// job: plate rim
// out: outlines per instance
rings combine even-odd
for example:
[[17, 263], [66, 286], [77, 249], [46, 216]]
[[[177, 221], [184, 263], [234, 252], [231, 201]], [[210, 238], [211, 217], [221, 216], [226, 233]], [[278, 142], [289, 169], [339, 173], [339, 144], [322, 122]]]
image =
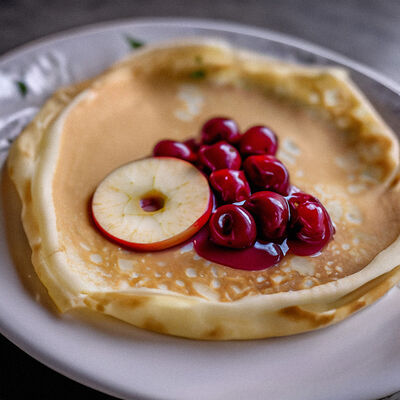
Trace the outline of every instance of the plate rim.
[[187, 18], [182, 17], [141, 17], [137, 18], [122, 18], [102, 21], [62, 30], [48, 35], [45, 35], [11, 49], [0, 55], [0, 66], [5, 63], [9, 62], [14, 58], [20, 57], [22, 53], [33, 51], [45, 44], [51, 44], [58, 41], [66, 39], [72, 39], [83, 34], [92, 34], [98, 31], [112, 30], [118, 27], [135, 24], [137, 26], [157, 23], [159, 25], [186, 25], [190, 27], [222, 30], [256, 36], [281, 43], [288, 44], [306, 51], [311, 52], [347, 66], [380, 83], [400, 95], [400, 83], [373, 68], [361, 62], [356, 61], [349, 57], [323, 46], [315, 44], [311, 41], [305, 40], [292, 35], [260, 27], [253, 27], [245, 24], [219, 19]]

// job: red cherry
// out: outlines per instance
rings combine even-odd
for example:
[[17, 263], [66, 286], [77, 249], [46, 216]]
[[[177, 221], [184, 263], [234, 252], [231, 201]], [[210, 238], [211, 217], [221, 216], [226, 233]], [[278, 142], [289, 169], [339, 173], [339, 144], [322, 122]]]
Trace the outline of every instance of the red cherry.
[[240, 249], [249, 247], [254, 244], [257, 235], [255, 222], [251, 214], [242, 207], [232, 204], [220, 206], [212, 215], [209, 224], [210, 240], [216, 244], [221, 246]]
[[282, 240], [287, 234], [287, 229], [289, 221], [289, 207], [286, 199], [278, 193], [267, 191], [261, 191], [253, 194], [244, 204], [245, 209], [249, 211], [256, 221], [260, 237], [265, 240]]
[[222, 169], [213, 172], [209, 178], [211, 185], [219, 198], [226, 203], [231, 203], [245, 200], [249, 197], [251, 192], [250, 187], [243, 171], [240, 171], [228, 169]]
[[319, 200], [313, 196], [300, 192], [294, 194], [288, 199], [290, 208], [291, 216], [289, 239], [289, 246], [293, 253], [304, 256], [314, 254], [321, 250], [332, 238], [335, 231], [332, 221], [328, 213]]
[[182, 142], [186, 145], [195, 153], [197, 153], [200, 147], [200, 145], [196, 139], [192, 138]]
[[266, 155], [254, 155], [256, 156], [251, 156], [246, 159], [243, 166], [246, 174], [251, 184], [258, 189], [274, 191], [282, 195], [288, 195], [290, 190], [289, 175], [288, 171], [281, 161], [272, 156]]
[[213, 171], [226, 168], [236, 170], [240, 169], [241, 163], [241, 158], [239, 152], [231, 145], [224, 141], [222, 141], [211, 145], [202, 145], [198, 153], [198, 159], [200, 163], [206, 171]]
[[190, 147], [183, 143], [171, 140], [162, 140], [156, 144], [153, 150], [153, 156], [162, 156], [173, 157], [185, 160], [185, 161], [192, 162], [196, 161], [197, 157]]
[[226, 141], [230, 143], [234, 144], [239, 142], [241, 137], [239, 129], [235, 121], [227, 118], [217, 117], [209, 120], [204, 124], [201, 130], [202, 142], [204, 144], [212, 144], [222, 140]]
[[240, 152], [242, 156], [257, 155], [264, 154], [271, 155], [275, 155], [277, 151], [278, 147], [278, 139], [276, 135], [272, 130], [267, 127], [263, 126], [254, 126], [249, 129], [245, 132], [241, 138], [240, 143]]

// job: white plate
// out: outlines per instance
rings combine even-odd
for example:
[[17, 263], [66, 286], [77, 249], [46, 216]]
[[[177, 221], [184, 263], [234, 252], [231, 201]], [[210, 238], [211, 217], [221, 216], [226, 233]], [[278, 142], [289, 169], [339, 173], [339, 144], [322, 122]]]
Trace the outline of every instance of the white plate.
[[[378, 302], [335, 326], [318, 331], [285, 338], [240, 342], [208, 342], [185, 340], [146, 332], [109, 318], [79, 317], [75, 314], [60, 316], [48, 310], [23, 284], [13, 265], [7, 249], [4, 223], [0, 222], [0, 331], [22, 349], [45, 364], [67, 376], [91, 387], [122, 398], [151, 399], [297, 399], [375, 399], [400, 390], [400, 290], [396, 287]], [[153, 19], [104, 24], [58, 35], [23, 47], [0, 58], [0, 146], [4, 158], [9, 141], [34, 114], [43, 101], [56, 87], [87, 78], [99, 72], [131, 51], [126, 40], [126, 34], [147, 43], [182, 36], [207, 36], [223, 38], [235, 44], [293, 61], [345, 66], [351, 70], [352, 76], [394, 129], [400, 132], [400, 90], [394, 83], [374, 72], [333, 53], [279, 34], [232, 24], [192, 20]], [[29, 87], [26, 97], [21, 94], [15, 81], [23, 81]], [[29, 264], [24, 267], [31, 272]]]

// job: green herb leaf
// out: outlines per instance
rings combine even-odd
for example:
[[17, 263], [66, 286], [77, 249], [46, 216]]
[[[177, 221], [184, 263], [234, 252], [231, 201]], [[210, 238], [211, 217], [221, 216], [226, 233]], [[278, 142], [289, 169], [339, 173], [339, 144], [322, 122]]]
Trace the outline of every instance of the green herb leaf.
[[190, 77], [194, 79], [201, 79], [205, 78], [206, 74], [206, 71], [203, 69], [198, 69], [192, 72], [191, 71]]
[[24, 97], [26, 96], [28, 92], [28, 88], [25, 82], [21, 81], [17, 81], [15, 82], [22, 97]]
[[136, 49], [141, 47], [144, 46], [144, 42], [142, 42], [129, 36], [126, 36], [126, 39], [128, 43], [132, 49]]

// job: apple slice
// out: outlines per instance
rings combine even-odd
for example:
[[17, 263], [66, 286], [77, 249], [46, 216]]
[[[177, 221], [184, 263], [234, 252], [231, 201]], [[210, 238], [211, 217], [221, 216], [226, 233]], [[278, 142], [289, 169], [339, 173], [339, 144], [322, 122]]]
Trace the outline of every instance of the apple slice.
[[95, 192], [92, 201], [92, 213], [95, 224], [105, 236], [121, 245], [140, 251], [150, 251], [161, 250], [179, 244], [194, 235], [208, 220], [212, 211], [213, 201], [211, 191], [206, 177], [193, 165], [183, 160], [169, 157], [152, 157], [138, 160], [122, 166], [113, 171], [100, 183]]

